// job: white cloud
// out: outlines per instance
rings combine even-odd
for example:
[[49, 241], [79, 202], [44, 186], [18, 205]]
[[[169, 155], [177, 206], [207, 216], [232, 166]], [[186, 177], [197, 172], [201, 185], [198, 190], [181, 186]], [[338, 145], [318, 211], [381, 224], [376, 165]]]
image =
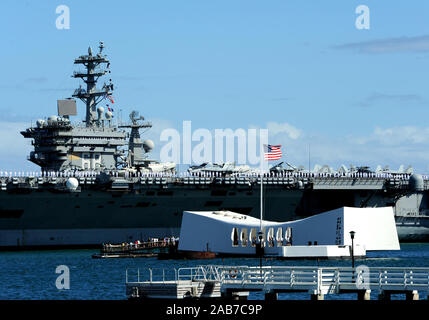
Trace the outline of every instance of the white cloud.
[[[398, 168], [401, 164], [413, 166], [417, 172], [426, 173], [429, 169], [429, 127], [406, 126], [390, 127], [377, 127], [371, 132], [357, 136], [327, 136], [322, 133], [309, 135], [302, 130], [288, 123], [268, 122], [266, 126], [270, 135], [270, 143], [281, 144], [287, 162], [297, 166], [304, 165], [307, 169], [309, 161], [309, 146], [311, 151], [310, 156], [311, 168], [316, 164], [325, 164], [337, 168], [341, 165], [368, 165], [374, 169], [377, 165], [388, 165], [393, 169]], [[29, 126], [27, 122], [0, 122], [0, 169], [17, 170], [30, 170], [38, 167], [28, 161], [27, 157], [32, 149], [29, 139], [25, 139], [19, 132]], [[151, 158], [157, 159], [162, 146], [159, 140], [162, 130], [169, 128], [174, 128], [182, 133], [182, 122], [175, 123], [161, 119], [152, 119], [153, 127], [146, 132], [141, 132], [142, 139], [152, 139], [155, 143], [155, 148]], [[258, 129], [259, 127], [251, 126]]]
[[381, 102], [389, 103], [390, 105], [394, 104], [402, 106], [405, 104], [408, 105], [417, 105], [426, 104], [426, 100], [418, 94], [389, 94], [377, 92], [374, 92], [368, 96], [362, 101], [358, 103], [359, 106], [364, 107], [377, 106]]
[[421, 144], [429, 145], [429, 127], [403, 126], [398, 127], [386, 128], [376, 127], [371, 135], [365, 137], [351, 138], [351, 141], [363, 145], [363, 144], [374, 143], [387, 146], [395, 146], [400, 147], [401, 145], [405, 146], [409, 146]]
[[335, 46], [334, 49], [349, 50], [355, 51], [359, 53], [374, 54], [386, 53], [405, 52], [425, 52], [429, 51], [429, 35], [424, 35], [422, 36], [390, 38], [388, 38], [361, 42], [351, 43]]
[[273, 143], [282, 145], [286, 161], [296, 166], [303, 165], [306, 169], [309, 164], [309, 150], [310, 152], [310, 165], [312, 169], [316, 163], [321, 165], [326, 164], [336, 169], [341, 165], [369, 166], [375, 169], [377, 165], [389, 165], [392, 169], [397, 168], [402, 164], [406, 166], [411, 165], [415, 168], [417, 172], [427, 173], [429, 161], [429, 127], [406, 126], [385, 128], [378, 126], [371, 132], [358, 136], [327, 136], [322, 133], [310, 136], [301, 130], [297, 129], [300, 133], [296, 139], [291, 139], [286, 131], [282, 134], [281, 130], [277, 131], [273, 139]]
[[31, 143], [29, 139], [25, 139], [19, 132], [30, 126], [29, 123], [21, 122], [0, 122], [0, 169], [17, 170], [28, 170], [32, 168], [36, 169], [36, 166], [31, 163], [26, 159], [32, 149]]
[[0, 122], [0, 151], [2, 156], [13, 155], [18, 155], [23, 153], [29, 146], [28, 141], [19, 133], [27, 127], [29, 127], [29, 123], [17, 122]]
[[267, 122], [267, 127], [268, 131], [271, 136], [277, 136], [275, 135], [285, 134], [291, 139], [295, 140], [299, 138], [302, 134], [301, 130], [287, 123]]

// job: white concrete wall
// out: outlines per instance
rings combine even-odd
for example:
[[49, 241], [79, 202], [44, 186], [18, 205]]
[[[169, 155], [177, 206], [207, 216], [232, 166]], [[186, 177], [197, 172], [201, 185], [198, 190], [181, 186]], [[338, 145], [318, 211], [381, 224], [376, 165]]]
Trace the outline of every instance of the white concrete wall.
[[341, 240], [336, 244], [337, 228], [337, 218], [341, 218], [341, 231], [343, 227], [343, 208], [335, 210], [292, 222], [288, 222], [284, 223], [285, 227], [291, 227], [293, 237], [292, 239], [293, 245], [307, 245], [310, 240], [313, 244], [316, 240], [318, 245], [344, 245], [341, 232]]
[[[355, 244], [363, 247], [367, 250], [396, 250], [400, 248], [395, 224], [393, 211], [392, 207], [382, 208], [351, 208], [345, 207], [300, 220], [282, 223], [264, 221], [263, 225], [267, 233], [269, 227], [274, 227], [274, 236], [279, 226], [283, 229], [283, 237], [287, 227], [292, 227], [292, 241], [293, 245], [305, 246], [316, 241], [318, 245], [351, 245], [351, 240], [349, 232], [352, 230], [356, 232], [355, 239]], [[198, 251], [206, 251], [208, 246], [209, 251], [238, 254], [254, 254], [255, 248], [250, 246], [242, 248], [240, 241], [238, 247], [232, 247], [231, 232], [236, 227], [239, 231], [239, 235], [242, 228], [247, 228], [250, 235], [250, 228], [256, 228], [259, 232], [259, 220], [251, 217], [244, 219], [236, 219], [226, 216], [213, 214], [212, 212], [192, 212], [184, 211], [180, 235], [179, 250]], [[338, 218], [340, 222], [337, 228]]]
[[356, 232], [354, 242], [356, 244], [364, 245], [367, 250], [398, 250], [400, 249], [396, 226], [392, 207], [376, 208], [355, 208], [345, 207], [344, 243], [347, 245], [351, 245], [351, 240], [349, 232], [352, 230]]

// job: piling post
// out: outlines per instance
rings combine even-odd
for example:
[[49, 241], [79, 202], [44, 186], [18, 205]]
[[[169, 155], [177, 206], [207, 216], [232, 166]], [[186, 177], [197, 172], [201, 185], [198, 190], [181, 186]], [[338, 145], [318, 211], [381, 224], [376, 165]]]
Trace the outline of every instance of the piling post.
[[391, 293], [384, 290], [382, 290], [380, 291], [378, 296], [379, 300], [383, 300], [387, 301], [391, 300]]
[[321, 290], [313, 289], [309, 291], [311, 300], [324, 300], [324, 295]]
[[408, 301], [415, 300], [419, 300], [419, 294], [417, 290], [412, 290], [414, 291], [407, 291], [406, 294], [406, 300]]
[[247, 295], [248, 297], [249, 292], [243, 292], [237, 291], [227, 290], [222, 292], [221, 291], [221, 296], [223, 299], [234, 300], [247, 300]]
[[366, 300], [370, 300], [370, 296], [371, 290], [362, 290], [358, 291], [358, 300], [362, 301], [363, 300], [368, 301]]
[[271, 301], [278, 300], [278, 293], [273, 291], [270, 291], [265, 293], [265, 300], [267, 301]]
[[324, 295], [320, 293], [315, 293], [317, 294], [311, 294], [311, 300], [324, 300]]

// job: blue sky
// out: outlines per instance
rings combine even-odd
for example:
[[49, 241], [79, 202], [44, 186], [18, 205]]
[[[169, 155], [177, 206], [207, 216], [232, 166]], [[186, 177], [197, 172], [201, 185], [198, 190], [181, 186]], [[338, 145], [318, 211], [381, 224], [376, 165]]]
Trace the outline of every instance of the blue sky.
[[[73, 59], [86, 51], [90, 44], [94, 49], [100, 40], [104, 41], [107, 54], [111, 60], [112, 79], [116, 85], [116, 110], [123, 109], [123, 116], [134, 108], [159, 127], [152, 129], [151, 137], [156, 141], [161, 129], [169, 127], [180, 128], [183, 120], [192, 120], [193, 128], [269, 128], [271, 142], [283, 144], [287, 155], [286, 160], [297, 165], [307, 164], [309, 142], [312, 150], [312, 163], [328, 164], [337, 168], [340, 164], [371, 165], [412, 165], [420, 172], [429, 172], [429, 97], [427, 93], [429, 62], [429, 3], [421, 1], [309, 1], [258, 1], [246, 0], [224, 1], [165, 1], [1, 1], [0, 6], [0, 22], [2, 45], [0, 91], [2, 98], [0, 109], [0, 167], [16, 170], [34, 168], [25, 158], [30, 149], [29, 143], [17, 133], [33, 120], [56, 113], [56, 100], [70, 96], [80, 82], [70, 77], [74, 69]], [[370, 30], [358, 30], [355, 26], [355, 8], [362, 3], [370, 8]], [[70, 30], [56, 30], [56, 7], [62, 3], [70, 7]], [[83, 106], [79, 105], [79, 113], [84, 116]]]

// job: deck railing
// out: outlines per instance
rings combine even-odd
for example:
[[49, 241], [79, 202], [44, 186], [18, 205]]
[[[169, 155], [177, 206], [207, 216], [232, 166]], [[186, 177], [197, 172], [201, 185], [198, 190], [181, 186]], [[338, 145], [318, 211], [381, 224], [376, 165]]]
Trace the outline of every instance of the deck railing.
[[139, 270], [137, 270], [137, 281], [130, 281], [129, 275], [130, 270], [126, 271], [126, 284], [133, 283], [175, 282], [186, 281], [210, 281], [219, 282], [223, 289], [234, 289], [294, 291], [309, 291], [323, 293], [337, 293], [341, 291], [372, 290], [399, 292], [415, 290], [429, 292], [429, 268], [374, 267], [360, 267], [356, 268], [342, 267], [307, 267], [267, 266], [263, 267], [243, 266], [226, 266], [208, 265], [204, 266], [174, 269], [158, 269], [155, 277], [155, 269], [151, 268], [146, 270], [150, 277], [142, 278]]

